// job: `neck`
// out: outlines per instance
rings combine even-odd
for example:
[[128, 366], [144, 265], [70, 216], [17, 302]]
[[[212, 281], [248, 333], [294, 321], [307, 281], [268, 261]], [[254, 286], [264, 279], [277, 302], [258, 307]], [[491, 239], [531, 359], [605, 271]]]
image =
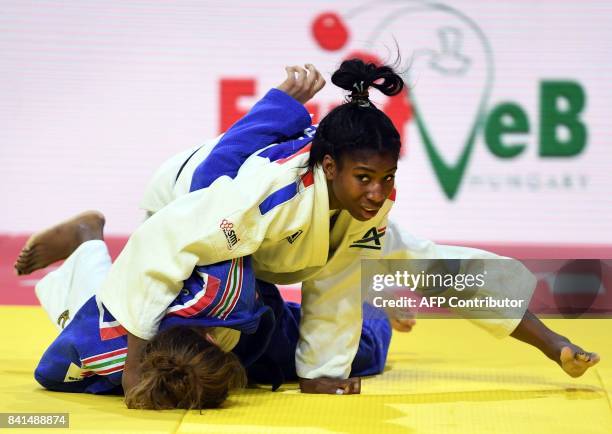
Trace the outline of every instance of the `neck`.
[[335, 195], [333, 192], [333, 189], [330, 181], [328, 181], [327, 184], [328, 193], [329, 201], [329, 210], [331, 211], [336, 210], [340, 210], [340, 204]]
[[330, 220], [329, 224], [330, 232], [332, 231], [334, 227], [338, 217], [340, 213], [338, 212], [334, 212], [333, 215], [330, 216]]

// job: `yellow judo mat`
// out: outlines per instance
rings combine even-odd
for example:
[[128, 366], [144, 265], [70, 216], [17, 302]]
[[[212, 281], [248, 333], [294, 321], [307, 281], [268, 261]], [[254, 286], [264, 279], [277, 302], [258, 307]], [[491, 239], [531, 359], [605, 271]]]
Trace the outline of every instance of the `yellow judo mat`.
[[[546, 320], [547, 324], [586, 349], [601, 353], [602, 362], [579, 379], [572, 379], [535, 349], [512, 339], [496, 340], [463, 320], [441, 319], [421, 319], [411, 333], [394, 333], [386, 370], [382, 375], [363, 379], [361, 395], [347, 396], [300, 395], [296, 384], [286, 384], [276, 393], [264, 387], [234, 393], [222, 409], [201, 411], [146, 411], [126, 409], [120, 397], [46, 392], [34, 380], [32, 374], [39, 357], [57, 333], [40, 307], [2, 306], [0, 310], [0, 412], [68, 412], [70, 428], [50, 431], [77, 433], [414, 433], [573, 433], [612, 433], [612, 320]], [[39, 433], [50, 429], [8, 428], [0, 432]]]

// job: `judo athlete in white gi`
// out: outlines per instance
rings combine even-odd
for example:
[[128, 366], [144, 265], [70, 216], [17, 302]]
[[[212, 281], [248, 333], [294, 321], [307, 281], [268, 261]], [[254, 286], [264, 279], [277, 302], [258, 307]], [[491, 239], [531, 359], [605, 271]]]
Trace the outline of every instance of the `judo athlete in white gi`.
[[[275, 286], [255, 279], [250, 256], [196, 268], [176, 298], [166, 310], [159, 331], [149, 344], [141, 363], [148, 365], [143, 381], [126, 395], [126, 403], [133, 408], [203, 408], [218, 407], [227, 396], [230, 387], [244, 384], [245, 369], [250, 382], [271, 383], [276, 390], [283, 381], [296, 381], [295, 358], [300, 310], [299, 304], [284, 302]], [[36, 235], [39, 243], [45, 245], [59, 257], [68, 254], [66, 261], [56, 270], [46, 275], [36, 286], [36, 293], [43, 307], [61, 332], [44, 354], [35, 371], [36, 380], [48, 390], [101, 394], [122, 393], [121, 381], [127, 350], [127, 333], [94, 294], [111, 266], [110, 256], [102, 237], [103, 217], [97, 212], [86, 212]], [[390, 325], [384, 311], [365, 305], [369, 317], [364, 322], [360, 347], [353, 363], [353, 375], [376, 375], [383, 370], [391, 336]]]
[[[244, 134], [234, 136], [236, 152], [220, 151], [213, 143], [169, 161], [156, 176], [143, 203], [152, 216], [134, 233], [102, 285], [98, 297], [128, 332], [128, 358], [123, 386], [138, 382], [138, 362], [130, 363], [131, 348], [138, 350], [155, 334], [165, 311], [194, 267], [251, 255], [257, 278], [281, 285], [302, 282], [302, 316], [295, 363], [303, 391], [334, 393], [338, 386], [348, 393], [359, 389], [348, 375], [358, 347], [362, 315], [359, 273], [360, 259], [375, 258], [404, 259], [426, 258], [486, 259], [499, 257], [480, 250], [438, 245], [410, 236], [387, 218], [395, 199], [394, 178], [400, 146], [399, 135], [387, 117], [369, 102], [368, 87], [373, 87], [390, 96], [400, 92], [404, 83], [391, 69], [347, 60], [334, 75], [331, 81], [351, 92], [348, 102], [336, 108], [322, 120], [314, 135], [307, 112], [295, 102], [277, 93], [275, 103], [256, 107], [238, 125]], [[580, 374], [599, 359], [545, 328], [524, 306], [523, 317], [500, 310], [493, 319], [471, 319], [499, 338], [508, 334], [537, 346], [572, 375]], [[513, 297], [529, 300], [536, 280], [520, 263], [515, 263], [481, 292], [494, 296], [512, 291]], [[241, 158], [265, 147], [245, 160], [238, 170], [225, 171], [224, 159]], [[335, 379], [330, 388], [311, 388], [320, 378]], [[210, 173], [202, 168], [220, 160], [220, 168]], [[469, 309], [460, 313], [469, 318]], [[585, 360], [576, 360], [582, 354]]]
[[[53, 321], [67, 327], [45, 353], [35, 373], [37, 380], [44, 386], [53, 390], [95, 393], [121, 392], [120, 384], [126, 353], [126, 331], [93, 295], [93, 289], [97, 287], [110, 266], [110, 259], [105, 246], [100, 240], [103, 219], [99, 213], [89, 212], [33, 236], [26, 245], [15, 268], [23, 275], [56, 261], [69, 257], [62, 267], [46, 276], [37, 286], [37, 295]], [[249, 381], [272, 383], [275, 389], [284, 381], [296, 379], [294, 354], [297, 341], [300, 310], [296, 303], [284, 303], [275, 287], [264, 282], [258, 282], [257, 302], [255, 296], [255, 286], [249, 256], [202, 267], [197, 267], [165, 314], [160, 325], [160, 332], [175, 324], [209, 327], [209, 333], [222, 349], [234, 351], [247, 368]], [[369, 306], [363, 306], [369, 314], [363, 325], [363, 338], [353, 362], [352, 374], [360, 376], [380, 373], [384, 367], [391, 332], [388, 320], [383, 312]], [[141, 408], [170, 408], [188, 405], [202, 406], [201, 400], [185, 401], [171, 400], [163, 403], [137, 402], [129, 393], [127, 402]], [[240, 281], [239, 289], [228, 294], [229, 281]], [[281, 92], [273, 90], [269, 99], [291, 98]], [[217, 405], [221, 400], [208, 398], [208, 406]], [[239, 123], [228, 132], [227, 139], [240, 127]], [[237, 269], [239, 278], [227, 277]], [[153, 347], [160, 345], [156, 336], [152, 342]], [[290, 93], [299, 98], [299, 88]], [[264, 304], [273, 315], [265, 315]], [[175, 396], [190, 396], [184, 391]], [[218, 283], [211, 286], [211, 278]], [[168, 333], [162, 334], [167, 342]]]

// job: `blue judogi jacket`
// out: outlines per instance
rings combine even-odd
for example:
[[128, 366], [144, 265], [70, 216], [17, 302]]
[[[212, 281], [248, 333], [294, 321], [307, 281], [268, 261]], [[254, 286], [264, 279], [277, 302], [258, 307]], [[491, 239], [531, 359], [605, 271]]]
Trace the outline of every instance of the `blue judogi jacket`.
[[[95, 297], [90, 298], [45, 352], [35, 371], [35, 380], [48, 389], [71, 392], [102, 393], [120, 393], [121, 377], [127, 353], [127, 332]], [[178, 325], [233, 328], [245, 335], [251, 335], [258, 331], [264, 336], [257, 339], [266, 344], [274, 323], [272, 310], [256, 294], [256, 283], [249, 256], [207, 266], [197, 267], [192, 275], [184, 283], [184, 288], [169, 307], [160, 325], [160, 331]], [[265, 351], [265, 345], [245, 356], [242, 362], [248, 365]]]

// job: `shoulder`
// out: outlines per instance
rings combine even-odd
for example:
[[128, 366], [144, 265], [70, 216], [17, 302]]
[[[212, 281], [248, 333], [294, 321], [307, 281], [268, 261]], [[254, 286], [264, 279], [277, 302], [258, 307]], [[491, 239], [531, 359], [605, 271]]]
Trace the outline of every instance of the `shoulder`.
[[148, 182], [140, 203], [140, 208], [153, 213], [158, 211], [177, 197], [189, 191], [189, 184], [191, 179], [191, 175], [199, 163], [205, 159], [223, 135], [221, 135], [200, 145], [185, 150], [169, 158], [160, 165]]

